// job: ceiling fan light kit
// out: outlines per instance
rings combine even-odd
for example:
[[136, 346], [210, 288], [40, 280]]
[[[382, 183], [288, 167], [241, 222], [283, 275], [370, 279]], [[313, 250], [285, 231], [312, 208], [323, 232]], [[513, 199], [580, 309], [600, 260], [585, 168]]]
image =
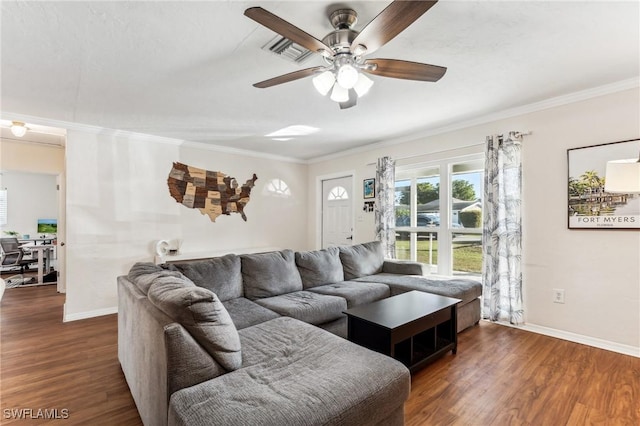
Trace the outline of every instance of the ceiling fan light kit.
[[334, 84], [336, 79], [334, 73], [328, 70], [323, 72], [322, 72], [316, 76], [312, 79], [314, 86], [319, 93], [324, 96], [330, 91]]
[[359, 74], [355, 67], [349, 64], [344, 64], [338, 68], [336, 79], [337, 83], [341, 86], [346, 89], [350, 89], [354, 87], [358, 80], [358, 76]]
[[359, 98], [360, 97], [364, 96], [370, 89], [373, 86], [374, 82], [364, 74], [360, 73], [358, 77], [358, 81], [356, 83], [353, 88], [356, 92]]
[[343, 87], [339, 84], [334, 84], [332, 92], [330, 98], [332, 100], [339, 103], [346, 102], [349, 100], [349, 90]]
[[446, 73], [446, 68], [427, 64], [391, 59], [363, 59], [364, 55], [372, 53], [395, 37], [431, 8], [437, 1], [419, 1], [395, 0], [370, 22], [359, 32], [352, 29], [357, 21], [357, 13], [350, 9], [339, 9], [330, 14], [329, 19], [335, 30], [324, 37], [321, 41], [261, 7], [253, 7], [246, 10], [244, 14], [255, 21], [310, 51], [322, 55], [328, 66], [307, 68], [254, 84], [258, 88], [270, 87], [314, 75], [312, 81], [315, 88], [324, 97], [331, 91], [330, 99], [339, 103], [342, 110], [356, 105], [357, 99], [368, 92], [374, 82], [363, 73], [385, 77], [434, 82], [439, 80]]

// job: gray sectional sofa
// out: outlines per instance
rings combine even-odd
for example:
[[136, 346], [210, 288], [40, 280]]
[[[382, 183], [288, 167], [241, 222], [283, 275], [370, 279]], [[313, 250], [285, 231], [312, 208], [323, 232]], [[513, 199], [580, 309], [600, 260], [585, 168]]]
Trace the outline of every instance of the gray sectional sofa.
[[401, 425], [404, 421], [403, 407], [410, 390], [410, 376], [406, 367], [393, 359], [346, 341], [346, 309], [415, 289], [462, 299], [458, 309], [458, 330], [479, 322], [481, 285], [477, 282], [425, 275], [424, 264], [385, 260], [380, 242], [372, 242], [358, 245], [305, 252], [286, 250], [256, 254], [234, 255], [162, 265], [138, 262], [127, 275], [118, 278], [118, 357], [142, 420], [147, 425]]

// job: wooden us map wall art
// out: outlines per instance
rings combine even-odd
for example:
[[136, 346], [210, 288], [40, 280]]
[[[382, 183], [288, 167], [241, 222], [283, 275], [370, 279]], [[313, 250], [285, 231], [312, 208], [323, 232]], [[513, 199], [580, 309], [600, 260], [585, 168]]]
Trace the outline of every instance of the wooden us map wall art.
[[250, 200], [250, 192], [258, 178], [255, 174], [240, 187], [236, 179], [221, 172], [205, 170], [177, 162], [174, 162], [167, 181], [171, 196], [179, 203], [189, 208], [197, 209], [203, 214], [208, 215], [213, 223], [220, 214], [229, 215], [234, 212], [240, 214], [243, 220], [248, 221], [243, 209]]

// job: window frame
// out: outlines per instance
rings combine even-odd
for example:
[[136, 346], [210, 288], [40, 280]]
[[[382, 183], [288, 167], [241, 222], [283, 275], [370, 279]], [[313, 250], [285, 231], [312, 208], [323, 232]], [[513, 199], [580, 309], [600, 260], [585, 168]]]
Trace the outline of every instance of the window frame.
[[[396, 232], [408, 232], [410, 237], [410, 260], [417, 261], [418, 233], [434, 232], [437, 236], [438, 246], [438, 258], [437, 265], [432, 265], [431, 272], [448, 276], [454, 275], [453, 266], [453, 240], [454, 234], [460, 234], [460, 228], [453, 228], [452, 223], [453, 210], [451, 189], [456, 173], [452, 172], [455, 165], [480, 161], [484, 164], [485, 155], [484, 152], [459, 156], [446, 157], [441, 159], [404, 165], [396, 167], [396, 181], [403, 181], [410, 180], [410, 212], [411, 226], [395, 227]], [[425, 169], [437, 169], [439, 173], [439, 226], [417, 227], [417, 180], [423, 177], [418, 172]], [[477, 234], [482, 235], [482, 227], [478, 228], [464, 228], [464, 234]], [[479, 193], [477, 197], [482, 198], [483, 194]], [[481, 186], [480, 191], [484, 191]]]

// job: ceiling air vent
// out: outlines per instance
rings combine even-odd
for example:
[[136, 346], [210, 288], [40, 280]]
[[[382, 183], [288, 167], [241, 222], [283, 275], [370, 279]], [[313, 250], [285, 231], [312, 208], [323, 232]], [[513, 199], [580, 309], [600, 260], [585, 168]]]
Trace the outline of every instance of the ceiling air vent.
[[312, 52], [288, 39], [281, 36], [277, 35], [262, 47], [263, 50], [269, 51], [288, 61], [296, 63], [302, 63], [312, 55]]

